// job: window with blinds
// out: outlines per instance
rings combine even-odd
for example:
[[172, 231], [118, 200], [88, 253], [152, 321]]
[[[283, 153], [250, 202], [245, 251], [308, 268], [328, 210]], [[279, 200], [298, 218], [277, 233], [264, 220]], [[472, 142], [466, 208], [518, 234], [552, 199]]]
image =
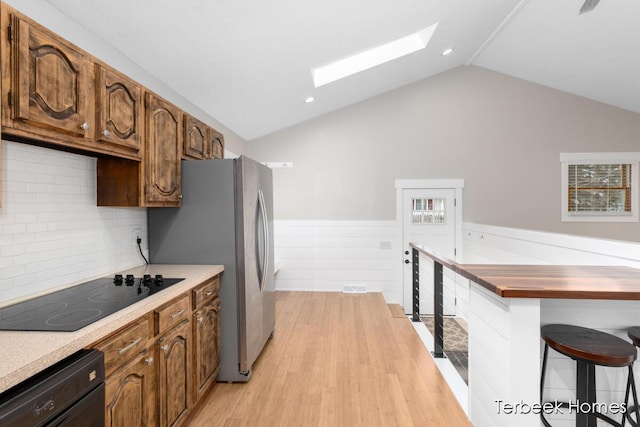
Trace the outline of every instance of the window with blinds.
[[632, 171], [631, 164], [569, 164], [568, 169], [569, 178], [568, 183], [568, 210], [573, 213], [586, 212], [596, 212], [631, 213], [631, 177]]
[[572, 153], [561, 155], [563, 183], [563, 221], [638, 221], [638, 168], [640, 153]]

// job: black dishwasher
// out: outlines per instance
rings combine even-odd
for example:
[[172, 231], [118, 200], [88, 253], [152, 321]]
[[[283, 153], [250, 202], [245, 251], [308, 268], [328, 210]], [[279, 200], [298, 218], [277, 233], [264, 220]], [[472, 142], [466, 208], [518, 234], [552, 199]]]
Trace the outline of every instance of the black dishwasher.
[[82, 350], [74, 354], [19, 384], [0, 395], [0, 426], [23, 427], [58, 426], [80, 426], [85, 427], [104, 426], [105, 414], [104, 367], [104, 357], [102, 352], [95, 350]]

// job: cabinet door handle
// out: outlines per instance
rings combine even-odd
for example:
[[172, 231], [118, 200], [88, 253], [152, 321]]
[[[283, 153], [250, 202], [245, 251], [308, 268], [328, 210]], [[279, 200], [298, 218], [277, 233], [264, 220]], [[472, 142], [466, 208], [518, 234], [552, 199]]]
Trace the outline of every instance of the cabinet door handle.
[[104, 129], [102, 132], [102, 134], [105, 138], [109, 138], [111, 134], [109, 130], [108, 129]]
[[182, 315], [185, 311], [185, 309], [181, 309], [183, 310], [180, 310], [171, 314], [171, 318], [174, 319]]
[[166, 352], [165, 353], [167, 352], [169, 348], [168, 344], [166, 344], [160, 347], [162, 351]]
[[118, 353], [121, 355], [127, 352], [136, 345], [142, 340], [142, 337], [140, 337], [130, 342], [129, 344], [122, 348], [118, 349]]
[[206, 292], [205, 296], [207, 296], [207, 297], [213, 294], [215, 292], [212, 290], [208, 292]]
[[154, 357], [149, 357], [145, 359], [145, 363], [148, 365], [151, 365], [152, 364], [154, 359], [152, 358]]
[[88, 131], [90, 128], [89, 124], [87, 122], [83, 122], [80, 126], [81, 129], [85, 131]]

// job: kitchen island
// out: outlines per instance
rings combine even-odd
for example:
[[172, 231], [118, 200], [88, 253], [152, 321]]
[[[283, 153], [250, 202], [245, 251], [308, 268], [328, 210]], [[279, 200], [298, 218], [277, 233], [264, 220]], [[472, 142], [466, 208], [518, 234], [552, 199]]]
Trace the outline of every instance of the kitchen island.
[[187, 292], [211, 278], [223, 272], [224, 267], [220, 265], [144, 265], [116, 273], [132, 274], [136, 277], [141, 277], [145, 274], [155, 275], [160, 273], [165, 277], [176, 277], [185, 278], [181, 282], [141, 300], [74, 332], [0, 331], [0, 392], [4, 391], [81, 349], [88, 347], [126, 325], [158, 307]]
[[[627, 327], [640, 324], [640, 270], [628, 267], [608, 266], [508, 265], [461, 264], [442, 257], [427, 248], [412, 243], [413, 248], [469, 281], [469, 417], [475, 426], [541, 426], [538, 409], [541, 363], [543, 344], [540, 338], [540, 326], [552, 323], [565, 323], [598, 329], [625, 338]], [[545, 391], [545, 400], [575, 400], [575, 362], [552, 351]], [[598, 402], [606, 404], [623, 401], [626, 376], [623, 369], [597, 367]], [[554, 426], [575, 425], [574, 416], [566, 410], [546, 416]]]

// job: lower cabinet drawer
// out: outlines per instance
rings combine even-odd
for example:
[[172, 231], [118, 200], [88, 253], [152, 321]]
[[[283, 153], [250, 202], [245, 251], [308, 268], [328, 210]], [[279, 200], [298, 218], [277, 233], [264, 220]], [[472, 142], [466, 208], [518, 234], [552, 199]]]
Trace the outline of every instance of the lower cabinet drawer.
[[156, 334], [162, 334], [170, 329], [175, 325], [186, 319], [188, 319], [190, 314], [189, 295], [185, 295], [166, 304], [155, 310], [156, 326]]
[[93, 346], [104, 353], [105, 367], [105, 376], [109, 376], [132, 357], [140, 352], [147, 347], [147, 343], [151, 335], [149, 315], [144, 317], [104, 340]]
[[220, 285], [219, 276], [216, 276], [203, 284], [197, 287], [192, 290], [193, 298], [193, 308], [196, 309], [202, 306], [204, 303], [213, 298], [218, 294], [220, 289]]

